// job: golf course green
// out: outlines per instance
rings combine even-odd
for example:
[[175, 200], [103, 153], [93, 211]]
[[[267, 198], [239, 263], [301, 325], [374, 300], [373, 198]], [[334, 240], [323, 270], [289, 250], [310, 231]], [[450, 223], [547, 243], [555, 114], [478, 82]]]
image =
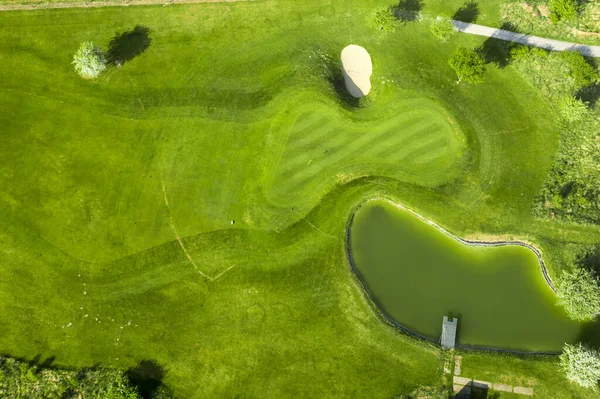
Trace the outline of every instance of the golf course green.
[[459, 318], [458, 344], [507, 350], [541, 352], [560, 352], [564, 343], [577, 342], [583, 326], [569, 318], [563, 308], [556, 304], [556, 295], [544, 279], [537, 256], [528, 248], [517, 246], [488, 247], [468, 246], [447, 235], [409, 212], [383, 200], [367, 202], [354, 216], [349, 242], [352, 262], [375, 301], [386, 315], [407, 329], [431, 339], [438, 340], [441, 335], [442, 316], [449, 315]]
[[[422, 22], [400, 23], [387, 35], [366, 24], [374, 9], [391, 5], [384, 0], [264, 0], [234, 2], [16, 11], [0, 12], [0, 354], [74, 370], [98, 366], [127, 370], [147, 360], [162, 366], [161, 381], [180, 398], [400, 398], [422, 387], [440, 388], [447, 351], [407, 335], [380, 319], [346, 260], [346, 233], [351, 215], [367, 198], [386, 198], [405, 205], [459, 236], [516, 236], [535, 244], [543, 252], [553, 280], [565, 268], [562, 256], [568, 247], [600, 243], [599, 227], [536, 218], [530, 210], [555, 160], [559, 142], [555, 109], [513, 68], [489, 67], [484, 84], [459, 84], [447, 61], [459, 46], [478, 47], [485, 38], [458, 34], [445, 43], [431, 35], [428, 21], [458, 9], [464, 1], [423, 1]], [[533, 255], [523, 248], [467, 249], [456, 251], [477, 251], [478, 263], [461, 266], [456, 259], [452, 269], [475, 282], [454, 287], [442, 278], [420, 280], [426, 273], [454, 278], [438, 264], [411, 274], [413, 284], [429, 296], [442, 290], [455, 301], [433, 307], [434, 297], [416, 298], [411, 309], [400, 309], [396, 320], [435, 338], [444, 312], [458, 312], [461, 342], [533, 350], [555, 350], [578, 334], [552, 302]], [[594, 398], [596, 393], [570, 384], [561, 372], [557, 356], [506, 357], [461, 351], [465, 376], [515, 384], [534, 380], [536, 398]], [[107, 50], [113, 38], [137, 28], [147, 33], [142, 50], [109, 67], [96, 79], [83, 79], [73, 70], [73, 55], [85, 40]], [[365, 47], [373, 59], [372, 91], [364, 101], [354, 103], [341, 88], [340, 51], [351, 42]], [[558, 331], [537, 337], [537, 327], [519, 339], [493, 332], [498, 313], [487, 309], [495, 299], [502, 317], [516, 312], [521, 322], [527, 315]], [[493, 24], [499, 19], [494, 0], [480, 1], [480, 22]], [[427, 243], [416, 234], [412, 243], [442, 252], [433, 241], [455, 248], [442, 237]], [[530, 302], [515, 310], [502, 304], [517, 297]], [[399, 268], [387, 284], [406, 284]], [[420, 315], [420, 300], [425, 300], [433, 314]], [[488, 252], [505, 264], [487, 265]], [[366, 271], [373, 265], [358, 258], [357, 268]], [[494, 324], [480, 330], [474, 325], [483, 320]], [[423, 229], [409, 217], [405, 225]], [[483, 261], [478, 276], [468, 276]]]
[[397, 112], [392, 113], [389, 108], [383, 116], [381, 110], [374, 112], [363, 112], [362, 119], [358, 121], [344, 117], [328, 108], [310, 102], [295, 111], [299, 114], [291, 118], [293, 123], [283, 149], [271, 187], [270, 198], [280, 204], [294, 204], [296, 192], [308, 189], [316, 200], [323, 195], [327, 188], [352, 176], [364, 176], [376, 170], [378, 175], [414, 182], [425, 179], [432, 185], [437, 185], [453, 176], [462, 155], [462, 139], [459, 131], [451, 125], [448, 114], [438, 107], [435, 102], [423, 100], [417, 101], [403, 101], [395, 104]]

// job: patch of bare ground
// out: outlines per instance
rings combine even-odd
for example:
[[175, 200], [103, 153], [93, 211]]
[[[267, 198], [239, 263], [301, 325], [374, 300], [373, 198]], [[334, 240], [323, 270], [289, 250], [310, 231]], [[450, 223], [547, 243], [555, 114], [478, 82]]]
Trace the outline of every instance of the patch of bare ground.
[[539, 5], [538, 4], [537, 9], [542, 16], [546, 18], [549, 18], [550, 14], [549, 7], [546, 5]]
[[575, 36], [583, 37], [587, 37], [600, 38], [600, 33], [594, 32], [584, 31], [574, 28], [572, 28], [571, 31]]
[[535, 16], [539, 16], [539, 14], [536, 8], [533, 7], [533, 6], [526, 3], [521, 3], [522, 8], [527, 12]]

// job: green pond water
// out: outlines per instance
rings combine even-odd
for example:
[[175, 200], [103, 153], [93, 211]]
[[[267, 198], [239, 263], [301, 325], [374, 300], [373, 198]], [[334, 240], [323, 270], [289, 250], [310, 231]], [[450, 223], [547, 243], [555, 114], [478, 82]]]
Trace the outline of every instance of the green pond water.
[[565, 342], [597, 341], [598, 323], [586, 325], [570, 320], [562, 308], [556, 304], [555, 294], [545, 281], [537, 258], [531, 250], [519, 246], [485, 247], [468, 246], [446, 235], [407, 211], [401, 209], [386, 201], [379, 200], [368, 202], [357, 211], [352, 223], [349, 243], [353, 266], [367, 287], [375, 303], [388, 317], [414, 332], [436, 340], [441, 336], [443, 315], [459, 317], [457, 340], [459, 344], [523, 351], [538, 351], [559, 352]]

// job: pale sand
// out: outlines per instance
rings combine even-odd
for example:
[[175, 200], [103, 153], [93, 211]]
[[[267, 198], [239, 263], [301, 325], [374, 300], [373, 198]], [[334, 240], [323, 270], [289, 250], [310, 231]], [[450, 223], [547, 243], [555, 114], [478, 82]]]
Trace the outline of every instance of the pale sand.
[[358, 98], [368, 95], [371, 89], [371, 85], [370, 78], [372, 74], [372, 62], [369, 53], [361, 46], [351, 44], [345, 47], [341, 53], [342, 69], [345, 81], [346, 87], [349, 92], [353, 97]]

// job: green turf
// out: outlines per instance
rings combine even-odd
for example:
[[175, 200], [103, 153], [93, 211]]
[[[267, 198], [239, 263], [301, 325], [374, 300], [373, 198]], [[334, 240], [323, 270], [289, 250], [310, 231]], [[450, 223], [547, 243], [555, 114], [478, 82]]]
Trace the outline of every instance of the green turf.
[[[530, 208], [551, 166], [558, 142], [551, 108], [512, 68], [490, 70], [482, 86], [458, 85], [447, 60], [457, 46], [479, 46], [484, 38], [458, 35], [445, 45], [431, 38], [426, 23], [400, 25], [395, 33], [383, 37], [366, 27], [365, 18], [381, 1], [294, 1], [11, 12], [0, 14], [0, 263], [0, 352], [18, 357], [55, 356], [55, 365], [69, 367], [101, 365], [128, 368], [145, 359], [154, 359], [169, 371], [165, 380], [181, 397], [391, 397], [419, 386], [441, 384], [441, 352], [398, 333], [378, 319], [345, 263], [344, 234], [349, 215], [363, 199], [383, 195], [409, 206], [460, 235], [513, 235], [548, 245], [541, 249], [555, 254], [564, 242], [593, 243], [600, 239], [598, 228], [535, 220]], [[84, 39], [106, 47], [113, 35], [138, 25], [150, 26], [152, 42], [147, 51], [119, 69], [111, 68], [96, 81], [81, 80], [72, 70], [72, 54]], [[328, 64], [314, 54], [325, 54], [334, 59], [350, 41], [366, 46], [374, 59], [374, 99], [364, 108], [353, 108], [328, 84]], [[543, 375], [544, 362], [522, 360], [539, 379], [540, 397], [555, 398], [550, 392], [565, 379]], [[441, 7], [456, 8], [459, 4], [433, 2], [423, 10], [432, 18]], [[300, 128], [311, 119], [320, 126], [302, 137]], [[494, 358], [479, 362], [478, 368], [494, 367]], [[562, 264], [550, 262], [553, 276]], [[495, 19], [492, 10], [481, 18]]]
[[308, 110], [299, 110], [291, 128], [280, 157], [278, 166], [274, 170], [274, 176], [269, 195], [273, 202], [287, 205], [294, 204], [296, 193], [300, 190], [308, 192], [316, 199], [322, 196], [328, 188], [338, 183], [370, 174], [396, 178], [409, 182], [426, 181], [428, 185], [434, 186], [456, 179], [457, 166], [462, 154], [461, 133], [452, 127], [450, 117], [437, 111], [438, 106], [433, 101], [407, 101], [398, 103], [399, 113], [392, 116], [372, 115], [366, 120], [354, 121], [324, 107], [307, 106]]

